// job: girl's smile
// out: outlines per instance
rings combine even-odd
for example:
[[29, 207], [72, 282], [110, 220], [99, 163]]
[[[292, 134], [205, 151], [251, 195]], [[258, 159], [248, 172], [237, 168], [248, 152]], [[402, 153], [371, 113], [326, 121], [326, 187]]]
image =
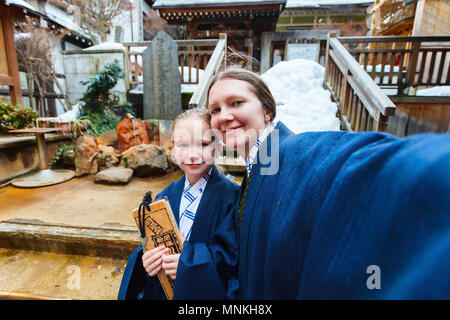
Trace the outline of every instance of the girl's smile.
[[191, 185], [193, 185], [208, 172], [214, 162], [215, 156], [215, 147], [214, 138], [209, 124], [202, 119], [197, 117], [195, 117], [177, 121], [173, 134], [173, 158], [178, 165], [185, 173], [187, 178]]

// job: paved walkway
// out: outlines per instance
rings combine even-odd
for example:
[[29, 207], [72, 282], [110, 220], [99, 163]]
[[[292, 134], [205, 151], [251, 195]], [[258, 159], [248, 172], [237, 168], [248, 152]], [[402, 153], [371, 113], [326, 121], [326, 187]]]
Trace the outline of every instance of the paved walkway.
[[180, 170], [160, 177], [140, 178], [134, 177], [128, 185], [120, 186], [95, 184], [93, 175], [76, 178], [63, 183], [47, 187], [24, 189], [8, 186], [0, 188], [0, 221], [11, 220], [35, 220], [45, 223], [102, 228], [103, 227], [134, 227], [135, 225], [130, 212], [139, 206], [146, 191], [152, 191], [154, 197], [170, 183], [180, 178], [183, 174]]
[[[178, 180], [183, 174], [180, 170], [160, 177], [144, 178], [133, 177], [130, 183], [124, 186], [95, 184], [93, 175], [76, 178], [60, 184], [45, 187], [25, 189], [8, 186], [0, 188], [0, 299], [116, 299], [124, 269], [130, 252], [139, 245], [137, 228], [131, 214], [132, 210], [138, 207], [145, 193], [150, 190], [154, 197], [173, 181]], [[237, 177], [235, 182], [240, 183], [243, 177]]]

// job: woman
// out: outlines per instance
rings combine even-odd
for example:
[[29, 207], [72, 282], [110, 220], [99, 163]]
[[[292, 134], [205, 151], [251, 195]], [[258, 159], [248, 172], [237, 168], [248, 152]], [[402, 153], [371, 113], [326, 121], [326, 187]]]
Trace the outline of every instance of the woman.
[[283, 123], [272, 124], [276, 114], [275, 102], [268, 88], [256, 74], [243, 69], [229, 68], [216, 76], [211, 83], [208, 94], [208, 108], [211, 115], [211, 126], [220, 132], [223, 142], [229, 147], [235, 148], [247, 163], [247, 174], [242, 184], [236, 219], [240, 241], [239, 272], [238, 279], [230, 283], [230, 291], [239, 299], [405, 298], [448, 298], [449, 269], [450, 263], [446, 253], [450, 247], [450, 136], [434, 134], [418, 135], [402, 139], [385, 133], [311, 132], [293, 135]]

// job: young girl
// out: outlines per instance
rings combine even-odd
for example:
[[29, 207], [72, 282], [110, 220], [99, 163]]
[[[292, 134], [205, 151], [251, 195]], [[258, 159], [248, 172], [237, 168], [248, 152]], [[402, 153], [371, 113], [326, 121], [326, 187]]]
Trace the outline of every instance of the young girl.
[[[233, 209], [238, 197], [239, 187], [221, 175], [214, 164], [218, 142], [211, 130], [209, 112], [196, 109], [191, 109], [178, 116], [174, 121], [172, 127], [172, 137], [173, 145], [172, 158], [185, 173], [182, 178], [166, 187], [155, 199], [167, 196], [180, 231], [184, 247], [181, 254], [168, 255], [168, 249], [162, 246], [144, 253], [141, 247], [134, 251], [128, 261], [119, 293], [119, 299], [166, 299], [156, 274], [162, 269], [175, 281], [174, 299], [226, 299], [227, 283], [233, 274], [238, 251]], [[208, 284], [200, 287], [195, 286], [195, 278], [208, 278]]]

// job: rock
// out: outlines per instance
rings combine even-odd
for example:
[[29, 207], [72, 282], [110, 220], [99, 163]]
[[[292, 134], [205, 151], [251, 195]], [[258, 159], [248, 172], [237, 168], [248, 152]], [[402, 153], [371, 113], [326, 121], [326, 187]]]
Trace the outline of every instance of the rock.
[[151, 121], [151, 123], [149, 120], [145, 121], [144, 122], [144, 123], [146, 127], [147, 134], [149, 138], [151, 144], [158, 146], [160, 146], [159, 129], [159, 124], [157, 120], [155, 121]]
[[117, 134], [115, 130], [110, 130], [108, 131], [107, 131], [98, 137], [97, 138], [97, 143], [98, 145], [113, 146], [117, 144], [118, 139]]
[[123, 152], [129, 149], [130, 147], [135, 146], [142, 144], [149, 144], [150, 142], [147, 132], [145, 124], [141, 121], [137, 119], [133, 118], [127, 118], [120, 121], [116, 128], [116, 132], [118, 137], [120, 151]]
[[127, 151], [122, 153], [121, 163], [124, 167], [128, 168], [133, 169], [135, 175], [143, 177], [154, 175], [158, 175], [167, 172], [168, 168], [168, 163], [166, 154], [165, 149], [161, 147], [148, 144], [143, 144], [129, 148]]
[[98, 170], [98, 165], [96, 160], [95, 162], [95, 157], [97, 153], [97, 145], [95, 137], [91, 135], [85, 135], [79, 137], [76, 142], [75, 151], [75, 176], [81, 176], [87, 174], [95, 174]]
[[172, 156], [173, 144], [171, 140], [170, 139], [166, 141], [162, 147], [165, 150], [167, 158], [169, 171], [170, 170], [172, 170], [178, 166], [172, 161]]
[[101, 169], [106, 168], [110, 168], [119, 164], [120, 162], [118, 157], [115, 152], [113, 147], [104, 145], [100, 145], [98, 150], [97, 161]]
[[129, 183], [131, 179], [133, 174], [133, 170], [132, 169], [124, 168], [119, 168], [113, 167], [101, 171], [96, 174], [94, 180], [96, 183], [109, 184], [125, 184]]

